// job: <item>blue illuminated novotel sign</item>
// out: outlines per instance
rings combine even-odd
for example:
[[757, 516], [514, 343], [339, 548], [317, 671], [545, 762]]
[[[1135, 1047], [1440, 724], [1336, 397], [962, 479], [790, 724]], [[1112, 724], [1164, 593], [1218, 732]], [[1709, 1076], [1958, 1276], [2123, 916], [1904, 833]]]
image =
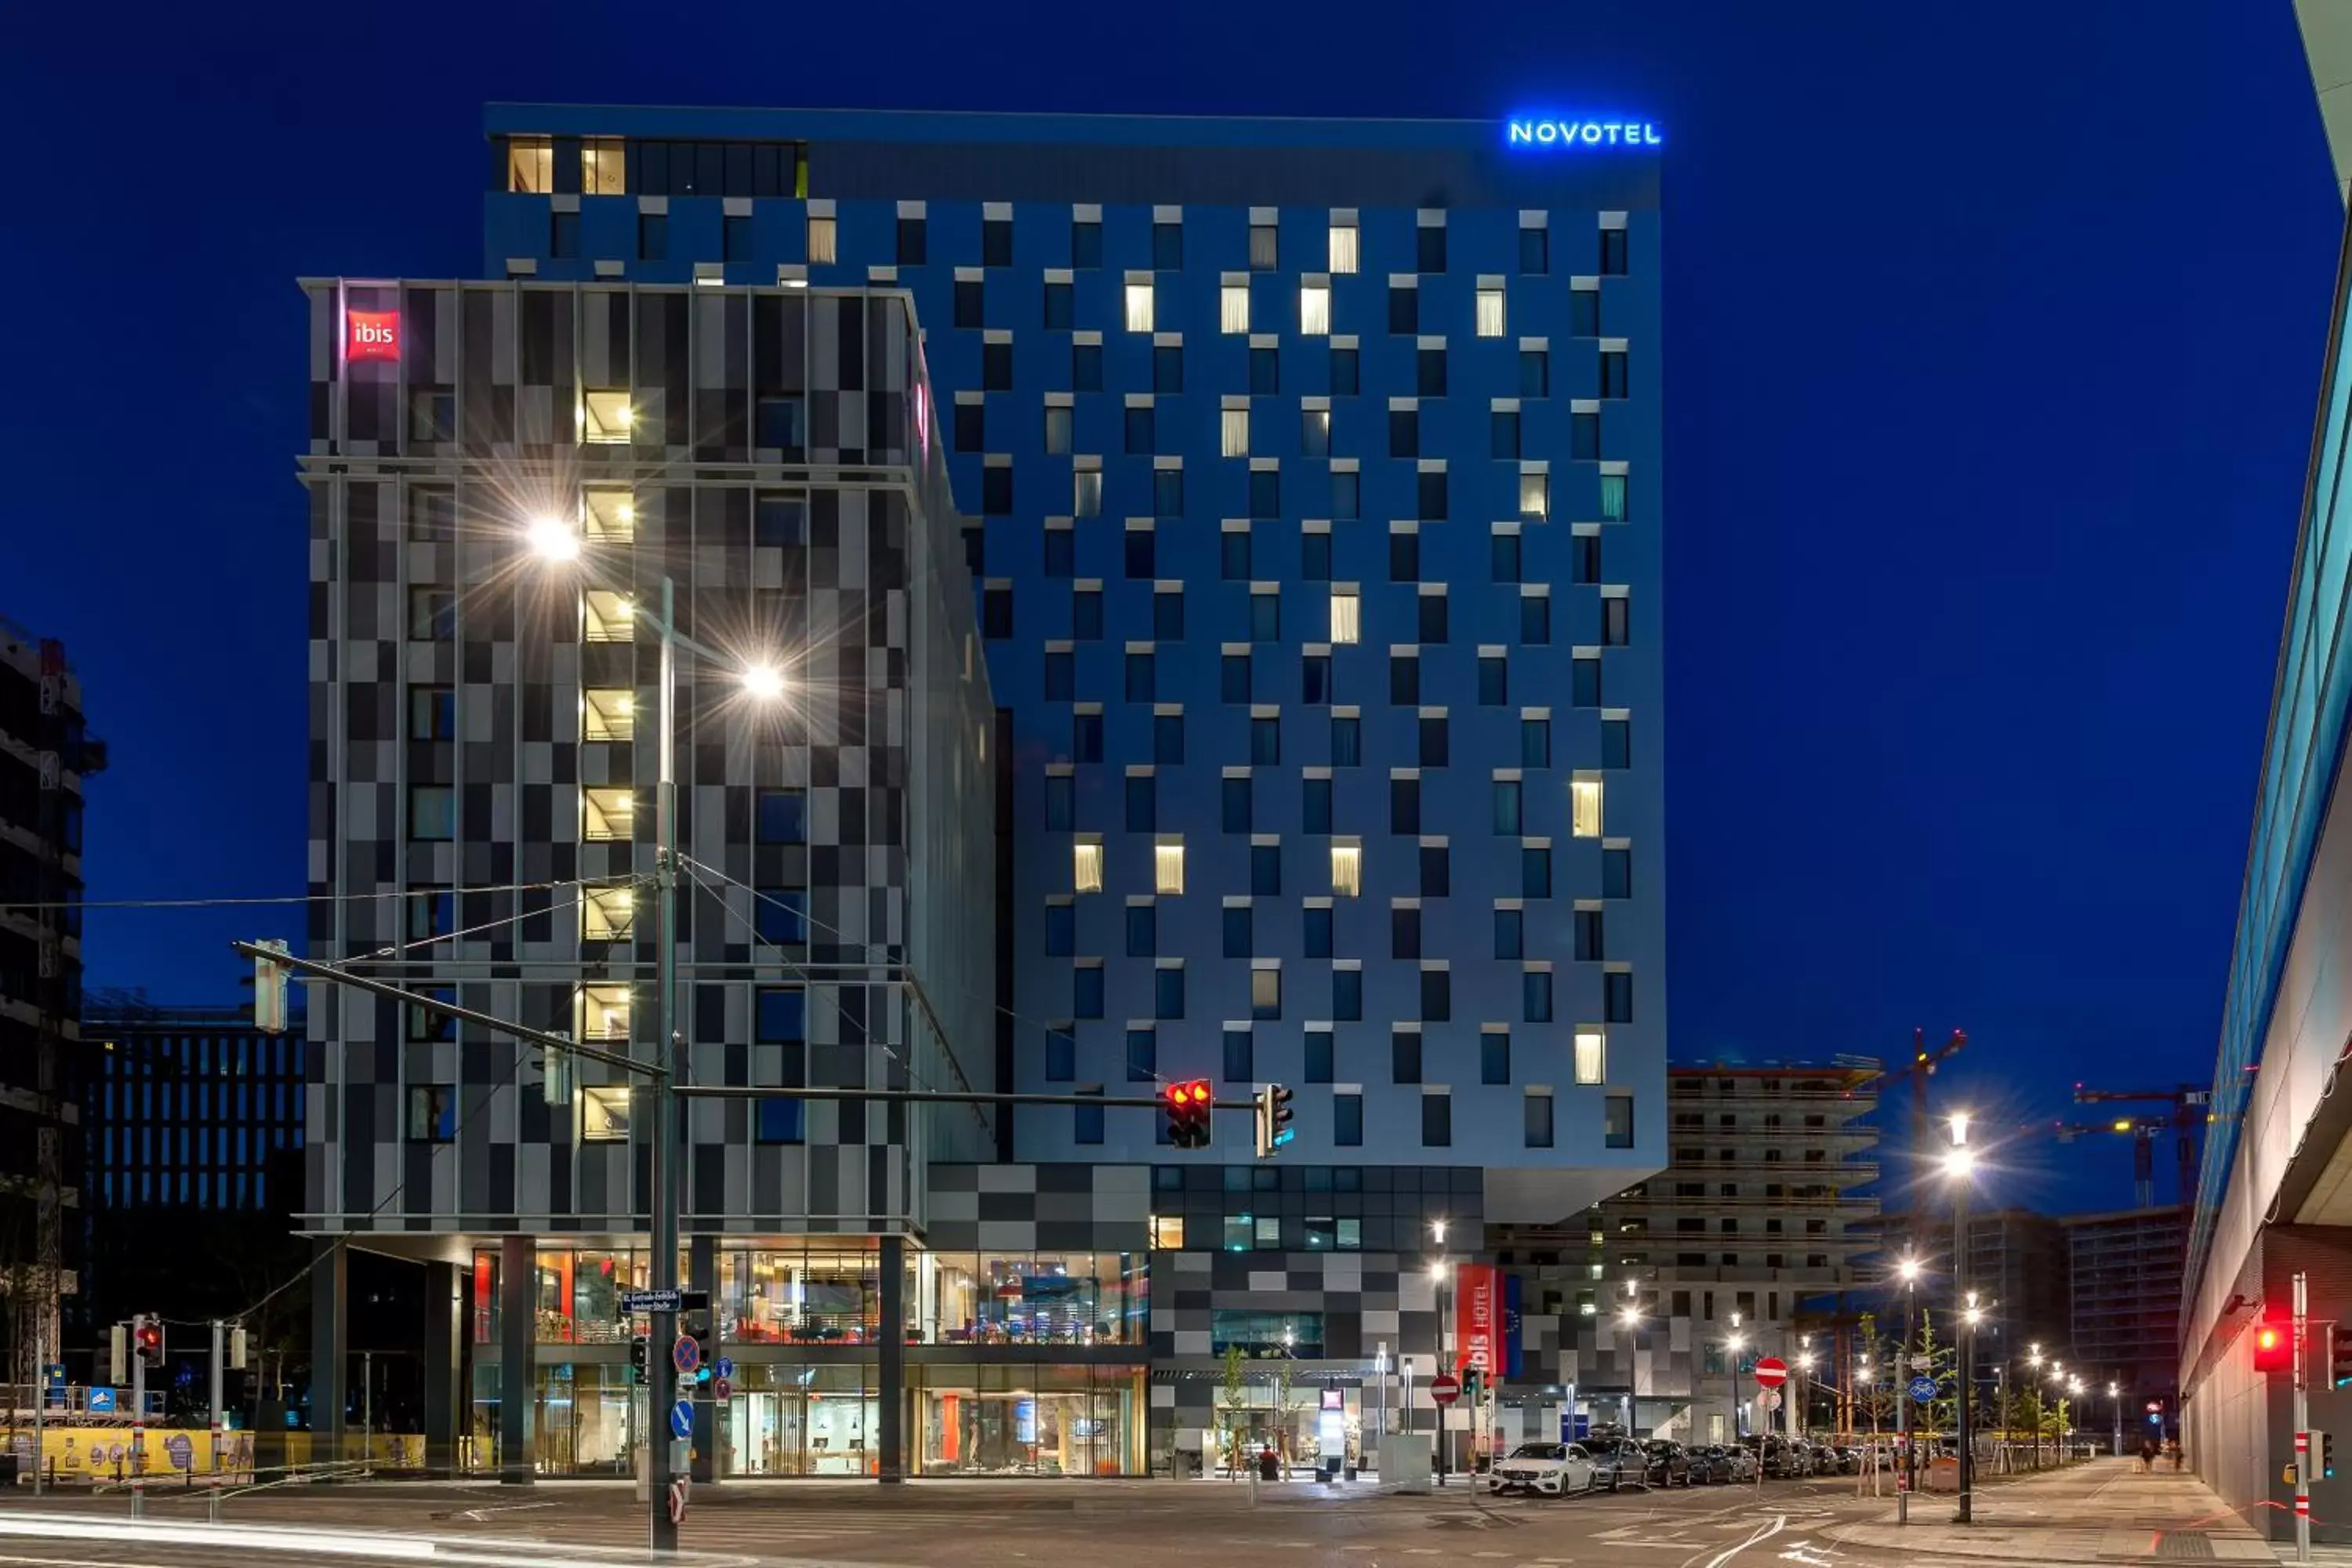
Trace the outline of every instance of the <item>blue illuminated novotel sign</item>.
[[1655, 122], [1542, 118], [1513, 118], [1507, 121], [1507, 143], [1514, 147], [1621, 146], [1658, 146], [1663, 141]]

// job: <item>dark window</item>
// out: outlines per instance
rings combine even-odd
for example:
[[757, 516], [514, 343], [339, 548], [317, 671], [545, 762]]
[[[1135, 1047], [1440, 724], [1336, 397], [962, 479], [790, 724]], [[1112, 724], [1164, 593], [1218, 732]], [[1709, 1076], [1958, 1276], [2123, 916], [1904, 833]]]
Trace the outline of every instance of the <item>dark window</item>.
[[1180, 588], [1171, 592], [1155, 592], [1153, 598], [1153, 634], [1155, 641], [1181, 641], [1184, 634], [1184, 595]]
[[1520, 456], [1520, 415], [1514, 410], [1495, 410], [1490, 413], [1490, 458], [1502, 460], [1517, 460]]
[[1450, 897], [1450, 848], [1443, 845], [1425, 845], [1421, 847], [1419, 858], [1420, 879], [1420, 895], [1425, 899]]
[[723, 260], [729, 263], [748, 263], [754, 258], [752, 219], [748, 216], [727, 216], [723, 219], [722, 238]]
[[1079, 763], [1098, 763], [1102, 760], [1103, 740], [1103, 717], [1099, 711], [1073, 713], [1073, 761]]
[[1252, 575], [1251, 531], [1244, 526], [1225, 529], [1221, 534], [1220, 544], [1221, 576], [1226, 581], [1248, 581]]
[[901, 266], [921, 265], [927, 261], [927, 224], [924, 218], [901, 216], [897, 224], [896, 263]]
[[1422, 397], [1442, 397], [1447, 394], [1447, 353], [1443, 347], [1425, 347], [1418, 350], [1416, 357], [1417, 371], [1416, 392]]
[[1633, 1021], [1633, 974], [1625, 971], [1612, 971], [1604, 974], [1604, 1023], [1624, 1023]]
[[1554, 1144], [1554, 1100], [1551, 1094], [1528, 1093], [1524, 1098], [1525, 1118], [1525, 1146], [1531, 1148], [1551, 1148]]
[[1606, 1097], [1604, 1103], [1604, 1144], [1611, 1148], [1633, 1148], [1634, 1141], [1633, 1096], [1613, 1094]]
[[1250, 392], [1255, 395], [1274, 395], [1279, 393], [1279, 376], [1277, 351], [1270, 346], [1253, 346], [1249, 352], [1249, 375]]
[[1073, 638], [1078, 640], [1099, 640], [1103, 634], [1102, 594], [1099, 590], [1090, 588], [1074, 591], [1072, 600], [1072, 613]]
[[1156, 269], [1179, 270], [1183, 267], [1183, 231], [1181, 222], [1155, 222], [1153, 228], [1153, 265]]
[[1185, 970], [1181, 966], [1162, 965], [1155, 971], [1154, 1003], [1154, 1018], [1165, 1020], [1181, 1020], [1185, 1015]]
[[1223, 1034], [1223, 1077], [1225, 1081], [1233, 1083], [1250, 1083], [1255, 1079], [1254, 1066], [1253, 1036], [1249, 1030], [1229, 1029]]
[[1420, 781], [1414, 777], [1391, 778], [1390, 788], [1391, 799], [1391, 834], [1418, 837], [1421, 831], [1421, 805]]
[[1497, 835], [1515, 836], [1522, 832], [1522, 785], [1518, 779], [1498, 779], [1493, 782], [1493, 810], [1494, 830]]
[[1221, 817], [1223, 831], [1231, 834], [1245, 834], [1252, 831], [1252, 792], [1250, 777], [1245, 774], [1228, 774], [1221, 780]]
[[982, 510], [984, 516], [1002, 516], [1011, 514], [1013, 505], [1013, 469], [1009, 464], [994, 464], [984, 468], [982, 473]]
[[1304, 706], [1326, 706], [1331, 701], [1331, 662], [1328, 655], [1311, 654], [1301, 656], [1301, 697]]
[[1447, 243], [1447, 228], [1443, 225], [1423, 224], [1417, 230], [1417, 270], [1423, 273], [1437, 273], [1446, 270]]
[[1574, 955], [1578, 962], [1598, 963], [1605, 960], [1605, 942], [1602, 912], [1596, 910], [1579, 910], [1574, 912]]
[[983, 266], [1001, 268], [1013, 266], [1013, 226], [1010, 219], [984, 219], [982, 229], [982, 258]]
[[1360, 968], [1335, 968], [1332, 973], [1332, 1018], [1337, 1021], [1360, 1021], [1362, 1017], [1362, 973]]
[[985, 450], [985, 405], [980, 401], [959, 402], [954, 405], [953, 423], [953, 437], [956, 449], [964, 452], [976, 452]]
[[1277, 518], [1281, 513], [1279, 471], [1274, 468], [1254, 468], [1249, 472], [1249, 515], [1254, 518]]
[[1013, 345], [1008, 342], [995, 342], [983, 344], [982, 383], [983, 391], [1006, 391], [1012, 388], [1013, 382]]
[[1005, 586], [993, 586], [984, 589], [982, 602], [982, 636], [991, 639], [1009, 638], [1013, 634], [1013, 599], [1011, 587]]
[[1245, 960], [1253, 955], [1253, 917], [1251, 906], [1245, 904], [1226, 905], [1222, 911], [1223, 957]]
[[1450, 1147], [1452, 1142], [1451, 1098], [1449, 1094], [1425, 1093], [1422, 1097], [1422, 1141], [1424, 1147]]
[[1328, 530], [1309, 530], [1301, 532], [1301, 575], [1307, 581], [1329, 581], [1331, 574], [1331, 543]]
[[1602, 856], [1602, 898], [1607, 899], [1628, 899], [1632, 897], [1632, 863], [1630, 848], [1604, 848]]
[[1055, 528], [1046, 531], [1044, 540], [1044, 572], [1048, 578], [1067, 579], [1075, 574], [1075, 531], [1068, 528]]
[[1045, 826], [1048, 831], [1070, 831], [1074, 826], [1075, 806], [1074, 776], [1066, 773], [1046, 774], [1045, 782]]
[[762, 889], [754, 900], [756, 933], [761, 942], [773, 945], [805, 945], [810, 940], [806, 889]]
[[1129, 904], [1126, 912], [1126, 943], [1128, 955], [1131, 957], [1149, 957], [1156, 955], [1156, 907], [1150, 903]]
[[1124, 450], [1130, 455], [1150, 455], [1156, 448], [1156, 416], [1153, 405], [1129, 405], [1124, 411]]
[[1074, 220], [1071, 226], [1070, 255], [1072, 268], [1094, 268], [1102, 266], [1102, 229], [1099, 222]]
[[1100, 1019], [1104, 1013], [1104, 968], [1098, 963], [1088, 963], [1075, 968], [1073, 975], [1073, 1012], [1075, 1016], [1083, 1019]]
[[958, 328], [975, 329], [984, 326], [984, 296], [982, 279], [957, 279], [953, 284], [952, 305], [952, 324]]
[[1481, 1035], [1481, 1082], [1486, 1085], [1503, 1085], [1511, 1082], [1510, 1037], [1505, 1031], [1486, 1030]]
[[1156, 577], [1156, 553], [1154, 531], [1147, 528], [1129, 528], [1125, 533], [1124, 561], [1126, 574], [1130, 579], [1149, 580]]
[[1442, 468], [1422, 470], [1417, 476], [1418, 519], [1427, 521], [1444, 521], [1449, 517], [1447, 472]]
[[1570, 336], [1591, 338], [1599, 336], [1601, 331], [1601, 293], [1596, 288], [1570, 290]]
[[1553, 1015], [1553, 977], [1550, 970], [1531, 970], [1523, 973], [1523, 1019], [1531, 1023], [1546, 1023], [1551, 1021]]
[[1071, 283], [1049, 282], [1044, 286], [1042, 325], [1048, 330], [1067, 330], [1072, 327], [1074, 317], [1074, 290]]
[[1519, 232], [1519, 268], [1523, 274], [1542, 274], [1549, 271], [1549, 228], [1538, 226], [1523, 226]]
[[1552, 877], [1550, 850], [1544, 847], [1528, 847], [1522, 849], [1522, 896], [1528, 899], [1549, 899], [1551, 895]]
[[1221, 700], [1231, 703], [1247, 703], [1251, 699], [1251, 657], [1245, 652], [1222, 655], [1221, 663]]
[[755, 842], [761, 844], [802, 845], [807, 843], [807, 798], [804, 790], [794, 788], [760, 789], [755, 799]]
[[1407, 706], [1417, 705], [1420, 700], [1420, 663], [1417, 655], [1394, 652], [1390, 658], [1390, 700], [1392, 704]]
[[1126, 776], [1124, 793], [1124, 820], [1129, 832], [1150, 832], [1156, 830], [1156, 776], [1148, 773], [1134, 773]]
[[1417, 582], [1420, 573], [1419, 534], [1416, 530], [1399, 528], [1391, 531], [1389, 551], [1391, 581], [1401, 583]]
[[804, 1142], [806, 1101], [795, 1097], [772, 1097], [756, 1100], [755, 1142], [774, 1144], [796, 1144]]
[[[1073, 1142], [1081, 1145], [1099, 1145], [1105, 1142], [1105, 1110], [1099, 1106], [1073, 1106], [1074, 1120]], [[1099, 1095], [1103, 1092], [1099, 1087], [1079, 1090], [1082, 1094]]]
[[1521, 724], [1521, 766], [1532, 768], [1549, 767], [1549, 721], [1546, 719], [1524, 719]]
[[1410, 905], [1393, 906], [1391, 912], [1392, 959], [1417, 960], [1422, 956], [1422, 924], [1420, 909]]
[[1483, 655], [1478, 661], [1478, 684], [1479, 700], [1482, 705], [1500, 706], [1507, 703], [1507, 666], [1505, 658], [1499, 655]]
[[1532, 349], [1523, 351], [1520, 355], [1520, 379], [1519, 393], [1522, 397], [1549, 397], [1549, 351]]
[[1627, 237], [1624, 228], [1615, 227], [1600, 230], [1600, 262], [1599, 270], [1601, 275], [1625, 275], [1628, 269]]
[[795, 495], [761, 494], [755, 501], [753, 522], [754, 545], [775, 548], [798, 547], [806, 544], [806, 498]]
[[1397, 1030], [1391, 1035], [1392, 1082], [1399, 1084], [1419, 1084], [1423, 1079], [1423, 1050], [1422, 1037], [1419, 1031]]
[[1522, 595], [1520, 639], [1524, 645], [1538, 646], [1549, 644], [1551, 640], [1550, 623], [1550, 596], [1544, 594], [1529, 594]]
[[1578, 707], [1598, 707], [1601, 700], [1601, 667], [1600, 658], [1591, 657], [1580, 657], [1572, 658], [1571, 702]]
[[646, 261], [667, 260], [668, 223], [667, 214], [641, 214], [638, 220], [638, 258]]
[[1599, 531], [1572, 534], [1570, 542], [1571, 580], [1580, 584], [1599, 584], [1601, 579], [1601, 555], [1602, 539]]
[[1503, 960], [1518, 960], [1524, 958], [1524, 930], [1523, 912], [1518, 909], [1498, 908], [1494, 911], [1495, 941], [1495, 957]]
[[575, 212], [555, 212], [551, 215], [550, 254], [554, 258], [571, 258], [579, 257], [581, 239], [579, 213]]
[[1154, 655], [1147, 651], [1127, 653], [1125, 663], [1124, 696], [1128, 701], [1151, 701], [1155, 693]]
[[1449, 724], [1444, 715], [1423, 715], [1418, 719], [1418, 763], [1422, 767], [1442, 767], [1449, 764]]
[[1328, 777], [1309, 777], [1302, 780], [1302, 815], [1303, 831], [1311, 834], [1327, 834], [1331, 832], [1333, 793], [1332, 780]]
[[1044, 657], [1044, 697], [1048, 701], [1068, 701], [1074, 699], [1074, 656], [1069, 650], [1049, 650]]
[[1045, 950], [1047, 956], [1071, 956], [1075, 949], [1075, 908], [1067, 903], [1048, 904], [1045, 913]]
[[1360, 721], [1356, 715], [1335, 715], [1331, 721], [1330, 737], [1331, 763], [1335, 766], [1359, 766], [1361, 763]]
[[1281, 859], [1279, 845], [1253, 845], [1251, 848], [1251, 893], [1257, 897], [1278, 897], [1281, 893]]
[[1449, 640], [1450, 620], [1449, 609], [1450, 598], [1444, 593], [1424, 593], [1418, 595], [1417, 631], [1418, 642], [1426, 645], [1442, 645]]
[[1331, 507], [1333, 519], [1352, 520], [1360, 516], [1360, 477], [1357, 469], [1334, 469], [1331, 475]]
[[1628, 355], [1621, 351], [1608, 351], [1600, 355], [1600, 395], [1605, 399], [1622, 399], [1628, 396]]
[[1361, 1145], [1363, 1130], [1362, 1098], [1360, 1094], [1335, 1094], [1333, 1098], [1334, 1115], [1333, 1140], [1335, 1146], [1354, 1147]]
[[1601, 601], [1602, 621], [1602, 642], [1604, 646], [1623, 646], [1628, 643], [1630, 633], [1630, 600], [1622, 595], [1605, 596]]
[[1328, 904], [1307, 907], [1303, 912], [1303, 942], [1306, 956], [1309, 958], [1329, 959], [1333, 952], [1333, 910]]
[[1423, 1021], [1439, 1022], [1449, 1021], [1451, 1017], [1451, 997], [1450, 971], [1444, 969], [1424, 969], [1421, 975], [1420, 996], [1420, 1016]]
[[1185, 753], [1183, 717], [1181, 713], [1155, 714], [1153, 723], [1154, 743], [1154, 763], [1163, 765], [1180, 765], [1183, 763]]
[[1100, 392], [1103, 386], [1103, 365], [1102, 346], [1097, 342], [1074, 342], [1072, 349], [1072, 388], [1074, 392]]
[[457, 737], [457, 706], [455, 688], [446, 686], [411, 687], [409, 739], [428, 741], [454, 741]]
[[1272, 717], [1252, 717], [1250, 732], [1250, 760], [1253, 766], [1277, 766], [1280, 761], [1279, 720]]
[[1263, 642], [1280, 641], [1280, 600], [1278, 593], [1254, 593], [1251, 596], [1250, 619], [1251, 640]]
[[1499, 583], [1518, 583], [1522, 576], [1522, 539], [1517, 531], [1497, 531], [1490, 536], [1490, 571], [1493, 581]]
[[1389, 331], [1393, 334], [1417, 335], [1419, 331], [1418, 289], [1411, 286], [1391, 285], [1388, 296]]
[[1176, 467], [1155, 468], [1153, 479], [1154, 515], [1160, 518], [1171, 518], [1181, 516], [1184, 509], [1183, 469]]
[[1351, 346], [1341, 346], [1331, 349], [1329, 366], [1329, 390], [1332, 396], [1352, 396], [1359, 395], [1360, 384], [1359, 350]]
[[1599, 460], [1601, 457], [1601, 421], [1597, 412], [1576, 412], [1571, 415], [1571, 458], [1578, 460]]
[[1153, 393], [1162, 395], [1181, 394], [1183, 389], [1183, 358], [1181, 345], [1160, 344], [1153, 347]]
[[1076, 1075], [1076, 1041], [1074, 1034], [1066, 1029], [1049, 1028], [1046, 1032], [1045, 1078], [1050, 1082], [1067, 1082], [1073, 1080]]
[[1631, 767], [1630, 750], [1630, 720], [1603, 720], [1601, 726], [1601, 766], [1610, 769], [1622, 769]]

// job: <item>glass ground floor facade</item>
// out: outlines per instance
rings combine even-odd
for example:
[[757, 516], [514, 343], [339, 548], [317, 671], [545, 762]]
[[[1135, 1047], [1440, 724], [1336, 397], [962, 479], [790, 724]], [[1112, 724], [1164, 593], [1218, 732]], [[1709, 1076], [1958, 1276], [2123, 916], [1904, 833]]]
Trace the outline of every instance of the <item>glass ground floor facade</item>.
[[[1142, 1363], [930, 1360], [908, 1356], [902, 1414], [911, 1473], [919, 1475], [1132, 1476], [1146, 1474], [1147, 1377]], [[733, 1374], [726, 1399], [709, 1399], [712, 1453], [719, 1477], [870, 1477], [878, 1473], [881, 1395], [878, 1370], [871, 1360], [761, 1360], [759, 1348], [729, 1346]], [[531, 1369], [528, 1435], [533, 1471], [545, 1476], [624, 1476], [646, 1429], [646, 1393], [624, 1358], [537, 1360]], [[479, 1474], [499, 1471], [503, 1368], [491, 1357], [478, 1356], [471, 1368], [471, 1408], [461, 1465]]]

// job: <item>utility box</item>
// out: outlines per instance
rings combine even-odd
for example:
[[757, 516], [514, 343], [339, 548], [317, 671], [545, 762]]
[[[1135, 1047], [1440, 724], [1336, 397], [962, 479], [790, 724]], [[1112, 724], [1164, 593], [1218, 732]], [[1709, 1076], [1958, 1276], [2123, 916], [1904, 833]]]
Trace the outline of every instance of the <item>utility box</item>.
[[1423, 1434], [1394, 1433], [1382, 1436], [1378, 1452], [1382, 1483], [1412, 1491], [1433, 1489], [1433, 1438]]

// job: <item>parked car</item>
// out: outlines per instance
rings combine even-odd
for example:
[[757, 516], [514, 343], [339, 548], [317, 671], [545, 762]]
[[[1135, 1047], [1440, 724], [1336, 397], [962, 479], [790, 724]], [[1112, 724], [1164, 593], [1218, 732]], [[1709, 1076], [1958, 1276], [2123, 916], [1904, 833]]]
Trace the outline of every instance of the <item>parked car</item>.
[[1629, 1438], [1602, 1438], [1588, 1441], [1584, 1445], [1595, 1467], [1591, 1487], [1614, 1491], [1625, 1486], [1646, 1484], [1647, 1454], [1641, 1443]]
[[1681, 1443], [1665, 1439], [1651, 1439], [1644, 1447], [1645, 1461], [1643, 1478], [1646, 1484], [1669, 1488], [1679, 1483], [1686, 1487], [1694, 1484], [1690, 1457]]
[[1810, 1448], [1812, 1474], [1819, 1476], [1832, 1476], [1844, 1473], [1838, 1450], [1834, 1447], [1825, 1444], [1811, 1444]]
[[1763, 1474], [1769, 1479], [1801, 1479], [1811, 1473], [1811, 1456], [1807, 1448], [1784, 1437], [1774, 1436], [1764, 1439], [1759, 1458]]
[[1853, 1445], [1839, 1445], [1834, 1450], [1838, 1462], [1838, 1473], [1844, 1475], [1857, 1475], [1863, 1472], [1864, 1462], [1864, 1450], [1860, 1447]]
[[1490, 1475], [1490, 1489], [1496, 1493], [1517, 1490], [1541, 1496], [1561, 1496], [1570, 1491], [1590, 1490], [1595, 1483], [1596, 1467], [1592, 1457], [1582, 1445], [1553, 1442], [1523, 1443], [1493, 1466]]
[[1744, 1467], [1747, 1479], [1753, 1479], [1753, 1465], [1743, 1447], [1711, 1445], [1691, 1449], [1691, 1471], [1694, 1482], [1703, 1484], [1727, 1484], [1738, 1479]]

